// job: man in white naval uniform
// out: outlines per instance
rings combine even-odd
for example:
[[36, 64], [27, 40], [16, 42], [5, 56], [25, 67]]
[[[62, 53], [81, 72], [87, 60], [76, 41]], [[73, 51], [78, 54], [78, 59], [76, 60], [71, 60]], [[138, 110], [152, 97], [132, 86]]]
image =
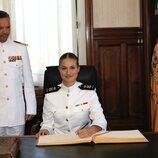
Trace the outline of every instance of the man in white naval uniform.
[[34, 88], [31, 69], [30, 64], [29, 58], [26, 46], [25, 45], [14, 42], [9, 39], [10, 31], [10, 19], [9, 15], [5, 12], [4, 11], [0, 11], [0, 136], [15, 135], [23, 135], [24, 133], [25, 121], [27, 120], [31, 120], [36, 113], [36, 101]]
[[72, 132], [76, 132], [81, 138], [88, 137], [97, 132], [102, 130], [106, 130], [107, 126], [107, 122], [103, 113], [103, 110], [97, 96], [94, 85], [86, 85], [76, 81], [80, 68], [78, 64], [78, 58], [72, 53], [65, 53], [60, 57], [59, 64], [59, 69], [60, 75], [62, 79], [62, 83], [56, 86], [48, 88], [49, 94], [48, 92], [45, 96], [43, 110], [43, 121], [41, 125], [41, 128], [39, 132], [36, 136], [51, 134], [62, 134]]

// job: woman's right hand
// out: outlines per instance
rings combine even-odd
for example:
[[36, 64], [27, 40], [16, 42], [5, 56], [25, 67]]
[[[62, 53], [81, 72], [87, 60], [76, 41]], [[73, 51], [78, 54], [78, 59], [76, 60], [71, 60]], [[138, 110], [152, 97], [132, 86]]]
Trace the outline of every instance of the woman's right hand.
[[36, 135], [37, 139], [39, 136], [48, 135], [49, 135], [49, 131], [46, 129], [41, 129]]

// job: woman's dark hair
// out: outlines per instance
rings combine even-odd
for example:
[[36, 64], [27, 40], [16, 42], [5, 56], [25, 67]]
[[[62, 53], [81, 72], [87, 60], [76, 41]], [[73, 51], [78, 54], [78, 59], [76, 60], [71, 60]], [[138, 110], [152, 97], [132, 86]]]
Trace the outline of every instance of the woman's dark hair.
[[61, 60], [68, 58], [76, 60], [77, 66], [79, 66], [79, 64], [78, 57], [73, 53], [68, 52], [64, 54], [60, 57], [59, 62], [59, 64]]
[[10, 18], [9, 14], [7, 12], [0, 10], [0, 18]]

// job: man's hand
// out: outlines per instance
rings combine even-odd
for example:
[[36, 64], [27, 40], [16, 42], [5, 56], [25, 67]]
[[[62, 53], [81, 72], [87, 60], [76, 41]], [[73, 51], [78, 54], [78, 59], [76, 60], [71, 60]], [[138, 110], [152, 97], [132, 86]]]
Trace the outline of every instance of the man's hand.
[[25, 120], [28, 121], [32, 120], [35, 115], [26, 114], [25, 116]]

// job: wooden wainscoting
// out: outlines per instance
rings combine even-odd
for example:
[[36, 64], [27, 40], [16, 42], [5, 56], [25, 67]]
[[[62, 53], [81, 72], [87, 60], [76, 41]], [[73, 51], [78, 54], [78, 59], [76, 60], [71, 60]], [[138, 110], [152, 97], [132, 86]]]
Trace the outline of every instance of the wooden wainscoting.
[[42, 120], [43, 103], [43, 97], [44, 99], [43, 94], [43, 88], [41, 87], [35, 87], [35, 91], [37, 103], [37, 114], [31, 121], [27, 121], [25, 127], [25, 135], [29, 135], [31, 134], [31, 130], [32, 126], [36, 124], [40, 121]]

